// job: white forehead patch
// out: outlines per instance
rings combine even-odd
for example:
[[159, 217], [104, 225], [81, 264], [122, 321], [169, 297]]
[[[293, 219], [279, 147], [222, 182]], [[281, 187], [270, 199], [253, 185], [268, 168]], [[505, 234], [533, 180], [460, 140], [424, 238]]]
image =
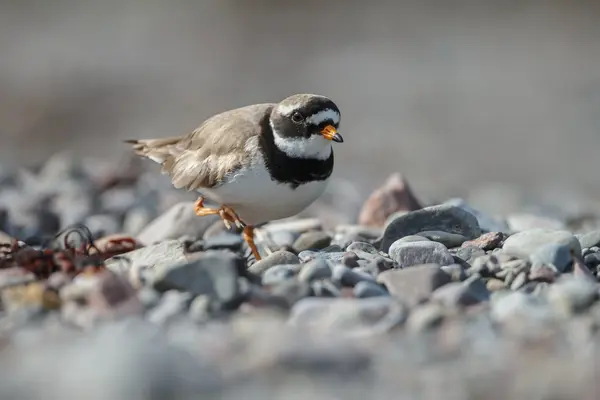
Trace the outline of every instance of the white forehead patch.
[[314, 125], [318, 125], [326, 121], [331, 120], [335, 125], [339, 124], [340, 120], [340, 115], [337, 111], [330, 109], [326, 109], [318, 112], [314, 114], [307, 118], [307, 122]]
[[288, 156], [294, 158], [326, 160], [330, 156], [332, 151], [331, 142], [320, 135], [312, 135], [308, 138], [294, 138], [284, 137], [278, 134], [278, 133], [271, 122], [271, 127], [273, 131], [275, 145]]

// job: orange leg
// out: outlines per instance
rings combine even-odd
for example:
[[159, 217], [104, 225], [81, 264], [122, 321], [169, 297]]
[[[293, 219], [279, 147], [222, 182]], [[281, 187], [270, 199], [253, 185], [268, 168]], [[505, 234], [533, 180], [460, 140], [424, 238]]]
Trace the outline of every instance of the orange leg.
[[199, 197], [195, 204], [195, 211], [196, 215], [201, 216], [205, 216], [218, 214], [222, 219], [227, 229], [231, 229], [231, 223], [234, 223], [238, 228], [243, 228], [245, 225], [234, 210], [227, 206], [223, 205], [219, 209], [214, 208], [210, 208], [204, 207], [203, 202], [203, 197]]
[[244, 230], [243, 231], [243, 237], [245, 241], [246, 241], [252, 252], [257, 261], [262, 259], [261, 258], [261, 257], [256, 246], [254, 242], [254, 228], [251, 226], [245, 226]]

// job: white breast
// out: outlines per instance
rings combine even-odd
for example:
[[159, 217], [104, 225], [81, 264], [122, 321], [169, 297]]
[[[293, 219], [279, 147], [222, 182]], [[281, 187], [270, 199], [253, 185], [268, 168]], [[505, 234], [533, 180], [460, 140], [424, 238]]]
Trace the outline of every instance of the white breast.
[[228, 206], [235, 210], [243, 221], [251, 226], [274, 220], [292, 216], [302, 211], [322, 194], [327, 184], [327, 180], [311, 182], [292, 189], [290, 185], [278, 183], [271, 178], [262, 159], [258, 157], [251, 165], [239, 171], [224, 184], [218, 188], [198, 190], [201, 194], [216, 203]]

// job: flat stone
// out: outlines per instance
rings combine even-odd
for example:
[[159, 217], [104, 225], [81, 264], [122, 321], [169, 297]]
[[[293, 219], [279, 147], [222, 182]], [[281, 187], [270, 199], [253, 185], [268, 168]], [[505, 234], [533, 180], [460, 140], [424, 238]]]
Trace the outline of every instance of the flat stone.
[[293, 245], [293, 247], [297, 252], [301, 252], [305, 250], [320, 250], [330, 245], [332, 238], [326, 233], [322, 231], [310, 231], [301, 234], [296, 240]]
[[422, 231], [424, 232], [419, 232], [417, 236], [427, 237], [429, 240], [443, 244], [445, 247], [450, 248], [458, 247], [467, 240], [463, 235], [451, 233], [440, 231]]
[[251, 266], [248, 269], [250, 272], [258, 275], [262, 274], [269, 269], [277, 265], [292, 264], [300, 264], [300, 259], [293, 253], [287, 251], [279, 250], [281, 251], [276, 251], [260, 260], [256, 262]]
[[469, 247], [473, 247], [488, 251], [496, 248], [501, 247], [505, 239], [505, 235], [500, 232], [488, 232], [475, 239], [462, 243], [462, 248]]
[[200, 254], [195, 260], [187, 263], [163, 268], [154, 276], [153, 287], [159, 291], [177, 290], [183, 292], [187, 292], [195, 296], [200, 295], [209, 295], [213, 301], [218, 302], [222, 307], [233, 308], [237, 306], [240, 300], [238, 281], [239, 276], [245, 269], [245, 264], [242, 258], [230, 252], [210, 250]]
[[531, 254], [530, 259], [532, 264], [545, 264], [554, 266], [561, 273], [566, 271], [571, 265], [572, 267], [573, 258], [571, 254], [571, 249], [568, 244], [560, 243], [550, 243], [539, 247]]
[[428, 298], [438, 288], [451, 282], [451, 277], [441, 269], [439, 265], [435, 264], [427, 264], [423, 265], [417, 265], [404, 269], [394, 269], [382, 272], [377, 278], [377, 281], [385, 286], [391, 295], [399, 297], [407, 301], [408, 305], [414, 305]]
[[472, 239], [480, 236], [481, 230], [475, 216], [461, 208], [449, 205], [437, 205], [410, 212], [395, 219], [387, 226], [383, 235], [381, 250], [387, 252], [392, 244], [398, 239], [409, 235], [413, 235], [424, 231], [441, 231], [458, 234], [462, 235], [468, 239]]
[[581, 255], [581, 246], [578, 240], [570, 232], [561, 230], [537, 229], [532, 229], [516, 233], [507, 238], [503, 247], [503, 252], [513, 255], [517, 257], [527, 259], [541, 247], [548, 244], [554, 244], [565, 245], [575, 252], [576, 255]]
[[427, 242], [397, 242], [392, 245], [389, 250], [390, 257], [396, 262], [399, 267], [403, 268], [421, 264], [430, 264], [447, 265], [454, 264], [454, 259], [445, 246], [439, 243], [429, 241]]
[[195, 214], [194, 207], [195, 202], [180, 202], [152, 221], [137, 235], [137, 239], [142, 243], [148, 245], [156, 243], [179, 238], [183, 236], [189, 236], [197, 239], [201, 238], [206, 230], [216, 221], [221, 218], [217, 215], [200, 217]]

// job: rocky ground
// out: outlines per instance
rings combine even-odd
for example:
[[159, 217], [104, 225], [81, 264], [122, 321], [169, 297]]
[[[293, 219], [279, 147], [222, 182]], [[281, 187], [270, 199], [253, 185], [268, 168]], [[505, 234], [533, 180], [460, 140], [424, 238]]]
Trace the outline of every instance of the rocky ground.
[[[596, 361], [600, 312], [600, 215], [585, 209], [578, 214], [540, 214], [486, 215], [458, 198], [436, 204], [424, 204], [399, 174], [393, 175], [365, 201], [358, 212], [344, 220], [333, 214], [333, 204], [321, 204], [315, 214], [269, 223], [260, 229], [258, 239], [264, 259], [254, 261], [239, 233], [226, 231], [219, 218], [195, 218], [190, 194], [175, 190], [154, 170], [146, 171], [139, 162], [111, 165], [57, 155], [38, 168], [3, 172], [0, 176], [1, 238], [7, 245], [0, 271], [0, 345], [0, 398], [172, 399], [225, 398], [285, 399], [366, 398], [429, 399], [594, 399], [599, 376]], [[84, 236], [57, 234], [74, 223], [88, 226], [95, 247]], [[73, 241], [98, 261], [95, 265], [81, 253], [68, 253]], [[11, 237], [20, 241], [11, 254]]]

